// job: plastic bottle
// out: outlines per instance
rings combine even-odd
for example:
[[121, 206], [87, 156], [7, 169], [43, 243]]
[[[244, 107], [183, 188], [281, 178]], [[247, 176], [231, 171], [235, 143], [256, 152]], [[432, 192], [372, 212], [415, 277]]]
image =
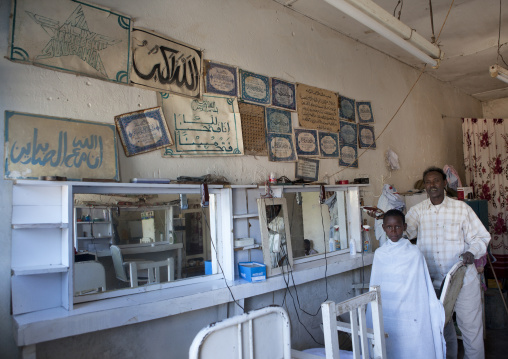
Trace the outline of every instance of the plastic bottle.
[[331, 252], [335, 251], [335, 242], [333, 237], [330, 237], [329, 240], [329, 252]]
[[371, 246], [370, 231], [370, 226], [366, 225], [363, 225], [363, 252], [368, 253], [370, 253], [372, 250]]
[[339, 226], [337, 225], [335, 225], [334, 228], [334, 234], [335, 250], [339, 250], [341, 249], [340, 236]]
[[351, 257], [355, 257], [356, 255], [356, 243], [354, 239], [352, 237], [349, 244], [350, 244], [350, 255]]

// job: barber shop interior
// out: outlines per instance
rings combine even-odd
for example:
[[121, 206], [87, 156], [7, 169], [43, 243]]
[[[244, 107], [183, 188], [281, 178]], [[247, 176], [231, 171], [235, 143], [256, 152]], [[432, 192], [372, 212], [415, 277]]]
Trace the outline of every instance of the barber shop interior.
[[507, 357], [508, 332], [508, 2], [501, 0], [86, 0], [4, 0], [0, 2], [0, 98], [3, 171], [0, 188], [0, 358], [29, 359], [103, 358], [108, 359], [313, 359], [364, 358], [397, 359], [490, 359]]

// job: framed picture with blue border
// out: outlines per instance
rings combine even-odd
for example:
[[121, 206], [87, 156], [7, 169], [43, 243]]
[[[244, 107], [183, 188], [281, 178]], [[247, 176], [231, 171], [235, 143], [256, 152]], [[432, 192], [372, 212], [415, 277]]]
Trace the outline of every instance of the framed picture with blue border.
[[292, 127], [291, 112], [275, 108], [267, 107], [266, 110], [266, 120], [267, 132], [272, 133], [283, 133], [292, 134]]
[[358, 137], [359, 143], [359, 147], [363, 149], [376, 149], [376, 143], [374, 131], [374, 127], [372, 126], [360, 124], [358, 126], [359, 139]]
[[238, 96], [238, 70], [236, 67], [207, 60], [204, 60], [204, 67], [206, 87], [206, 92], [220, 94], [234, 97]]
[[240, 98], [244, 101], [250, 102], [258, 104], [269, 105], [271, 101], [270, 90], [270, 78], [266, 76], [249, 72], [241, 69], [239, 70], [240, 82]]
[[288, 82], [276, 78], [272, 78], [271, 81], [272, 105], [294, 111], [296, 110], [296, 84]]
[[269, 152], [269, 160], [277, 162], [297, 162], [297, 157], [294, 146], [292, 134], [283, 134], [269, 133], [267, 136], [267, 144]]
[[314, 182], [318, 181], [319, 173], [319, 167], [320, 161], [316, 159], [302, 158], [297, 161], [295, 168], [295, 179], [301, 179], [305, 181], [309, 181]]
[[340, 153], [339, 166], [346, 167], [354, 168], [358, 168], [358, 152], [357, 145], [340, 145]]
[[340, 121], [340, 126], [339, 139], [340, 145], [357, 145], [357, 124], [346, 121]]
[[356, 108], [358, 115], [358, 122], [361, 124], [370, 124], [374, 123], [374, 120], [372, 110], [371, 102], [369, 101], [357, 101], [356, 104]]
[[339, 115], [340, 119], [341, 119], [352, 122], [356, 122], [355, 111], [355, 100], [344, 96], [339, 95]]
[[339, 137], [337, 133], [318, 131], [319, 140], [319, 144], [321, 156], [323, 158], [339, 158]]
[[304, 156], [317, 157], [320, 155], [319, 148], [318, 139], [318, 135], [317, 130], [305, 129], [297, 128], [299, 129], [294, 129], [296, 151], [298, 156]]
[[168, 128], [167, 123], [162, 112], [161, 107], [151, 108], [115, 116], [115, 122], [125, 153], [128, 157], [166, 147], [173, 144], [173, 141]]

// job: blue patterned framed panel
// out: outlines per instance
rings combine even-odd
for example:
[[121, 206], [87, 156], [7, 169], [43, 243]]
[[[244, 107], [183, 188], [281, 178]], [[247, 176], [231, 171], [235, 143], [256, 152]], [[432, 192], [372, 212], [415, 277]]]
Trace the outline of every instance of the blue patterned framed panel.
[[352, 122], [356, 122], [355, 111], [355, 100], [344, 96], [339, 96], [339, 117], [344, 120]]
[[8, 58], [13, 61], [35, 65], [59, 71], [69, 72], [119, 83], [128, 84], [130, 80], [130, 68], [132, 19], [124, 15], [99, 6], [76, 0], [16, 0], [12, 2], [11, 27]]
[[340, 121], [340, 126], [339, 139], [340, 145], [357, 145], [357, 125], [358, 124], [345, 121]]
[[323, 158], [339, 158], [339, 141], [338, 137], [339, 137], [337, 133], [318, 131], [319, 140], [319, 144], [321, 156]]
[[296, 162], [297, 158], [292, 134], [283, 134], [269, 133], [267, 136], [267, 143], [269, 154], [269, 160], [279, 162]]
[[302, 158], [297, 161], [295, 168], [295, 179], [301, 179], [305, 181], [309, 181], [314, 182], [318, 181], [319, 173], [319, 166], [320, 162], [319, 160], [304, 158]]
[[83, 178], [104, 179], [119, 181], [117, 145], [117, 138], [115, 126], [111, 124], [25, 113], [5, 111], [4, 144], [5, 142], [4, 175], [6, 179], [37, 179], [42, 176], [56, 176], [65, 177], [69, 180], [79, 180]]
[[370, 124], [374, 123], [374, 120], [372, 110], [371, 102], [369, 101], [357, 101], [356, 103], [356, 107], [358, 115], [359, 123], [362, 124]]
[[124, 114], [115, 117], [115, 122], [126, 156], [131, 156], [151, 151], [174, 144], [173, 143], [167, 124], [160, 107], [157, 107]]
[[238, 94], [238, 69], [235, 67], [223, 64], [205, 60], [204, 65], [206, 88], [206, 93], [213, 93], [236, 97]]
[[359, 136], [359, 147], [363, 149], [376, 149], [376, 143], [374, 131], [374, 127], [372, 126], [359, 124], [358, 128]]
[[300, 129], [294, 129], [296, 151], [298, 156], [306, 156], [317, 157], [320, 155], [318, 137], [317, 130], [304, 129], [298, 128]]
[[287, 82], [276, 78], [272, 78], [271, 81], [272, 105], [294, 111], [296, 110], [296, 95], [295, 97], [296, 89], [296, 85], [293, 83]]
[[339, 166], [355, 168], [358, 168], [358, 152], [357, 145], [340, 145], [340, 153]]
[[267, 107], [266, 110], [266, 121], [267, 131], [271, 133], [281, 133], [292, 134], [292, 127], [291, 112], [274, 108]]
[[269, 77], [239, 69], [240, 83], [240, 95], [241, 99], [248, 102], [252, 102], [258, 104], [269, 105], [271, 101], [270, 94], [270, 81]]

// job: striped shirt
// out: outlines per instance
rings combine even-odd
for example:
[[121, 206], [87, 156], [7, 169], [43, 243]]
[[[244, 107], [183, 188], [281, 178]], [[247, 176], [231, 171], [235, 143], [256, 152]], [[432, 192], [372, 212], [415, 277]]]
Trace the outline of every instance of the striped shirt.
[[[438, 205], [433, 205], [429, 198], [410, 208], [406, 216], [408, 238], [417, 238], [417, 245], [426, 259], [432, 280], [442, 281], [453, 265], [459, 261], [459, 255], [467, 251], [471, 252], [477, 260], [484, 255], [491, 237], [471, 207], [464, 202], [445, 197], [442, 203]], [[476, 278], [477, 272], [474, 265], [469, 265], [464, 280], [464, 285], [469, 283]]]

